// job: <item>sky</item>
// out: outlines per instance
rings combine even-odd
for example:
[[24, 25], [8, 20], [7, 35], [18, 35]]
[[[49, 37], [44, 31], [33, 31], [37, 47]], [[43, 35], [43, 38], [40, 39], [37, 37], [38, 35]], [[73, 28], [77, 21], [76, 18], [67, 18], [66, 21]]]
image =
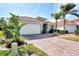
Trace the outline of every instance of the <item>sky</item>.
[[[53, 13], [58, 12], [60, 9], [61, 3], [0, 3], [0, 17], [10, 17], [10, 14], [8, 13], [12, 13], [15, 14], [19, 16], [28, 16], [35, 17], [40, 16], [46, 18], [51, 21], [51, 20], [55, 18], [51, 18], [50, 14]], [[73, 19], [77, 18], [77, 17], [69, 15], [65, 17], [68, 19]], [[78, 9], [79, 11], [79, 4], [76, 4], [75, 10], [76, 9]]]

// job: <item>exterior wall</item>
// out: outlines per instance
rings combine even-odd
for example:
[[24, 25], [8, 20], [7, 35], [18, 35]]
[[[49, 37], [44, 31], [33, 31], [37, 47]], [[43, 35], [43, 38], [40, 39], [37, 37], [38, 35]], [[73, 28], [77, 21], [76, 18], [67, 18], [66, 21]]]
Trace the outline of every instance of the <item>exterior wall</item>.
[[78, 25], [79, 25], [79, 21], [75, 22], [73, 23], [76, 23]]
[[21, 28], [20, 33], [21, 35], [32, 34], [40, 34], [41, 32], [40, 28], [41, 30], [41, 26], [37, 24], [27, 24]]
[[[64, 30], [64, 26], [57, 26], [57, 29], [62, 30]], [[53, 25], [53, 29], [56, 29], [56, 25]]]
[[26, 23], [26, 25], [21, 28], [20, 33], [21, 35], [32, 34], [40, 34], [42, 31], [44, 22], [45, 23], [47, 23], [49, 25], [47, 26], [49, 31], [52, 23], [46, 21], [46, 19], [42, 18], [39, 17], [35, 18], [24, 16], [20, 16], [19, 18], [21, 23]]
[[[69, 33], [73, 33], [76, 29], [76, 25], [67, 25], [66, 23], [65, 27], [66, 31], [67, 29]], [[64, 26], [57, 26], [57, 29], [62, 30], [64, 30]], [[55, 26], [52, 27], [55, 29]]]
[[66, 30], [68, 30], [69, 33], [73, 33], [76, 29], [76, 25], [67, 25], [65, 26]]
[[56, 29], [56, 27], [57, 26], [53, 25], [53, 29]]
[[58, 26], [57, 29], [62, 30], [64, 30], [64, 26]]

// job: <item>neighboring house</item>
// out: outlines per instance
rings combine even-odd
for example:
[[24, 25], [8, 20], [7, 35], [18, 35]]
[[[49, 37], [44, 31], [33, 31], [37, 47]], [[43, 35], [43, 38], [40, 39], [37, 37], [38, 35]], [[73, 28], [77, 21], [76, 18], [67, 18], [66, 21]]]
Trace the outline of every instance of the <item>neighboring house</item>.
[[[71, 33], [75, 32], [77, 27], [79, 27], [78, 24], [79, 26], [79, 19], [75, 19], [71, 21], [69, 20], [65, 20], [65, 29], [68, 30], [69, 33]], [[57, 22], [59, 23], [58, 24], [57, 29], [62, 30], [64, 30], [64, 21], [62, 20]], [[55, 25], [57, 24], [53, 23], [53, 26], [55, 30]]]
[[[20, 22], [25, 23], [27, 24], [25, 25], [21, 28], [20, 33], [21, 35], [32, 34], [40, 34], [42, 32], [42, 28], [44, 27], [42, 27], [44, 23], [49, 23], [46, 21], [48, 19], [41, 17], [36, 17], [36, 18], [25, 16], [19, 16]], [[48, 29], [50, 29], [50, 26], [52, 26], [48, 24]]]

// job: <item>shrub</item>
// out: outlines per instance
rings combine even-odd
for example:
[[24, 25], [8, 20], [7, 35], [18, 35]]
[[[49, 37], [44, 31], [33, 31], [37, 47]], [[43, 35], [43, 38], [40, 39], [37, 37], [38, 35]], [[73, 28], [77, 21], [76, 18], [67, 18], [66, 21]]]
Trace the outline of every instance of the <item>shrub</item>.
[[2, 40], [1, 39], [0, 44], [2, 44], [6, 43], [6, 40]]
[[6, 46], [7, 48], [11, 48], [11, 44], [15, 41], [12, 39], [11, 39], [7, 41]]
[[[60, 34], [64, 34], [64, 30], [60, 30], [56, 29], [58, 30], [54, 29], [50, 29], [49, 32], [50, 33], [55, 33], [56, 32]], [[65, 30], [65, 33], [68, 34], [68, 32], [69, 31]]]
[[68, 32], [69, 31], [65, 30], [65, 33], [68, 34]]
[[3, 35], [3, 32], [1, 30], [0, 32], [0, 37], [4, 36]]
[[75, 34], [78, 35], [79, 33], [79, 29], [77, 29], [76, 31], [75, 29]]
[[1, 40], [3, 41], [0, 41], [0, 46], [4, 44], [5, 43], [7, 42], [5, 40]]
[[[7, 49], [8, 48], [11, 48], [11, 44], [16, 41], [12, 39], [9, 39], [6, 44]], [[17, 41], [18, 45], [18, 46], [23, 45], [25, 41], [23, 41], [25, 40], [21, 38]]]
[[55, 32], [56, 32], [56, 29], [52, 30]]
[[6, 51], [1, 51], [0, 49], [0, 56], [8, 56], [10, 52], [11, 51], [4, 50]]
[[[60, 35], [61, 34], [64, 34], [64, 30], [59, 30]], [[68, 34], [68, 32], [69, 31], [65, 30], [65, 33]]]
[[10, 39], [14, 38], [13, 37], [13, 35], [7, 30], [5, 30], [4, 35], [5, 33], [5, 38]]
[[53, 33], [54, 31], [52, 27], [49, 31], [49, 33]]
[[39, 56], [47, 56], [47, 53], [46, 53], [40, 49], [36, 47], [31, 43], [32, 44], [28, 44], [22, 48], [20, 48], [20, 50], [22, 54], [26, 54], [31, 55], [33, 53]]
[[0, 28], [0, 32], [2, 30], [1, 26]]
[[61, 30], [57, 30], [58, 34], [60, 31]]
[[59, 33], [62, 34], [65, 32], [62, 30], [60, 30]]
[[19, 46], [23, 44], [24, 44], [25, 41], [24, 38], [20, 38], [17, 43], [18, 43]]
[[29, 44], [25, 46], [24, 49], [25, 53], [27, 53], [28, 55], [32, 55], [30, 54], [34, 53], [33, 47], [32, 44]]

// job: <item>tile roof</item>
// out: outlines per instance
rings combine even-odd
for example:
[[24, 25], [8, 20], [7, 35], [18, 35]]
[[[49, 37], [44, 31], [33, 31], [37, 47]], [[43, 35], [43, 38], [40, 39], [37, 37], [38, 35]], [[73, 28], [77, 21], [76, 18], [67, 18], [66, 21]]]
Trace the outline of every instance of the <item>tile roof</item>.
[[[65, 20], [65, 24], [68, 25], [78, 25], [72, 21], [68, 20]], [[64, 20], [59, 21], [57, 22], [58, 26], [64, 26]], [[53, 25], [56, 25], [56, 23], [53, 23]]]
[[[23, 22], [34, 24], [42, 24], [46, 22], [46, 20], [44, 20], [44, 18], [40, 17], [35, 17], [37, 18], [26, 16], [19, 16], [20, 21]], [[45, 18], [45, 19], [46, 19], [47, 18]]]
[[75, 22], [79, 21], [79, 18], [75, 19], [71, 21]]

